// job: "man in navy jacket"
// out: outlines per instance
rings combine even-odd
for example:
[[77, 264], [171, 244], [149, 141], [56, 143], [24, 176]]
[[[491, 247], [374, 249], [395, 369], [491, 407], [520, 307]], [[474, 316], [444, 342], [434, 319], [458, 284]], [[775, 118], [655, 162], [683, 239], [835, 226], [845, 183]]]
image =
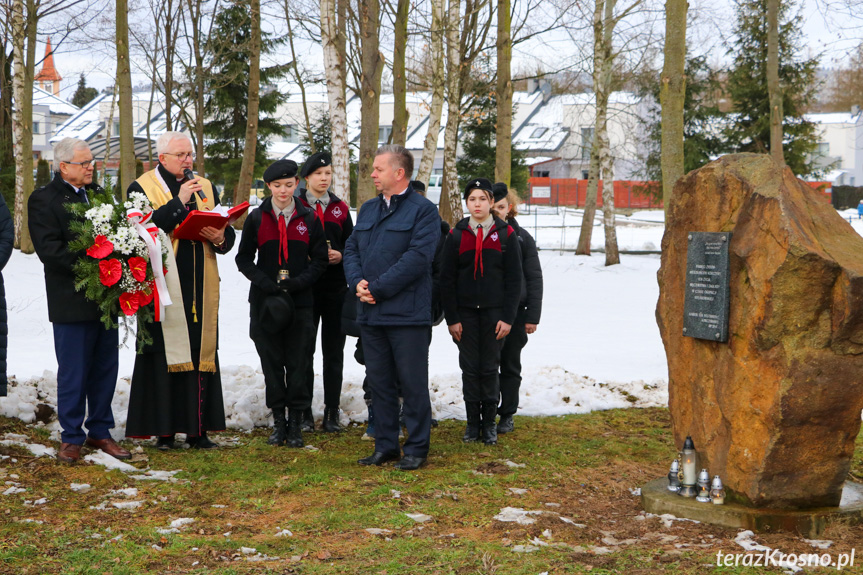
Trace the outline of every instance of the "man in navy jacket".
[[[413, 171], [413, 155], [402, 146], [386, 145], [378, 149], [373, 165], [372, 178], [380, 195], [362, 205], [353, 232], [345, 245], [344, 266], [349, 288], [359, 298], [357, 321], [360, 328], [375, 414], [375, 453], [358, 461], [363, 465], [378, 465], [401, 458], [395, 467], [412, 471], [426, 462], [430, 441], [431, 411], [428, 390], [428, 331], [432, 321], [432, 262], [440, 232], [440, 221], [435, 205], [411, 189], [410, 182]], [[398, 443], [399, 411], [397, 382], [401, 382], [408, 439], [404, 442], [402, 458]]]

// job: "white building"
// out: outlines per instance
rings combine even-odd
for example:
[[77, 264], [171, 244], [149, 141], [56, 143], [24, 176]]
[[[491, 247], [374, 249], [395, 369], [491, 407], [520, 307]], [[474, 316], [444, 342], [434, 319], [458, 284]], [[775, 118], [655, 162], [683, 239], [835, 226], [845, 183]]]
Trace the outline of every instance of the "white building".
[[859, 186], [863, 185], [863, 113], [858, 109], [848, 113], [838, 113], [812, 114], [806, 115], [806, 119], [816, 124], [819, 140], [816, 160], [819, 166], [830, 168], [822, 179], [836, 185]]

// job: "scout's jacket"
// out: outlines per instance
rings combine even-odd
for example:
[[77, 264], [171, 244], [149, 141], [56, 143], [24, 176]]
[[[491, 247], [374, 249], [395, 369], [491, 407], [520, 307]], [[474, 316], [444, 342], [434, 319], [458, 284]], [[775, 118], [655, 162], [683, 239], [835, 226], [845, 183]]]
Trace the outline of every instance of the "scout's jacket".
[[[330, 243], [331, 249], [338, 251], [344, 255], [344, 246], [353, 229], [353, 222], [349, 213], [350, 209], [348, 205], [331, 192], [327, 192], [329, 197], [329, 201], [324, 212], [323, 224], [325, 237]], [[343, 261], [336, 264], [327, 266], [326, 270], [316, 283], [314, 288], [336, 293], [342, 293], [347, 289]], [[314, 211], [307, 201], [305, 188], [299, 188], [294, 196], [295, 201], [299, 200], [304, 206]]]
[[447, 325], [460, 324], [459, 308], [501, 308], [501, 320], [510, 325], [514, 324], [522, 289], [522, 258], [517, 234], [506, 222], [495, 217], [493, 226], [483, 236], [481, 258], [476, 253], [476, 236], [469, 226], [469, 217], [459, 221], [451, 231], [444, 246], [441, 274], [441, 295]]
[[440, 232], [440, 217], [433, 203], [408, 187], [405, 193], [391, 196], [389, 208], [381, 195], [364, 203], [359, 212], [353, 232], [346, 244], [344, 260], [349, 292], [356, 293], [356, 285], [365, 278], [369, 283], [369, 289], [377, 304], [358, 303], [357, 322], [362, 325], [380, 326], [387, 325], [408, 326], [431, 325], [432, 262]]
[[534, 238], [512, 218], [507, 221], [517, 234], [522, 254], [523, 282], [520, 305], [525, 310], [524, 319], [525, 323], [534, 324], [540, 324], [543, 290], [543, 277], [538, 252]]
[[[286, 266], [280, 262], [280, 234], [279, 223], [273, 211], [272, 198], [268, 197], [246, 218], [237, 255], [235, 259], [239, 270], [252, 282], [249, 294], [251, 317], [257, 317], [256, 311], [263, 296], [277, 292], [278, 271]], [[296, 307], [311, 307], [313, 303], [312, 286], [326, 269], [328, 263], [326, 242], [322, 226], [310, 209], [295, 201], [295, 210], [287, 227], [288, 269], [290, 273], [288, 289]]]

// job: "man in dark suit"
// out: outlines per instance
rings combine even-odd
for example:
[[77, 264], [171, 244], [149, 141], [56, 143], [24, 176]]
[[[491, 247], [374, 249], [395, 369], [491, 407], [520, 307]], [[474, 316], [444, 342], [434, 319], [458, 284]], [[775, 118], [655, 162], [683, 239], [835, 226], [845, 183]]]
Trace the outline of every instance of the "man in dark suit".
[[102, 190], [93, 181], [93, 156], [86, 141], [66, 137], [55, 146], [53, 164], [55, 176], [52, 182], [32, 194], [28, 203], [28, 219], [29, 231], [37, 254], [44, 265], [49, 317], [53, 325], [55, 351], [58, 363], [57, 380], [58, 384], [57, 401], [58, 418], [62, 428], [58, 459], [71, 464], [79, 460], [82, 443], [97, 448], [119, 459], [128, 459], [132, 455], [112, 439], [109, 430], [115, 426], [111, 405], [118, 374], [118, 329], [106, 329], [100, 320], [101, 313], [96, 303], [86, 299], [84, 293], [75, 290], [73, 266], [83, 254], [68, 251], [68, 243], [76, 238], [69, 228], [73, 217], [64, 204], [72, 202], [89, 203], [89, 195]]
[[[413, 155], [402, 146], [386, 145], [378, 149], [371, 176], [380, 195], [361, 206], [354, 230], [346, 244], [344, 258], [346, 275], [350, 291], [355, 292], [360, 302], [357, 317], [363, 344], [367, 377], [372, 391], [375, 421], [375, 453], [358, 461], [363, 465], [377, 465], [400, 458], [395, 468], [412, 471], [426, 462], [430, 442], [431, 410], [428, 387], [428, 365], [429, 331], [432, 321], [432, 262], [440, 233], [440, 218], [434, 205], [411, 188], [410, 179], [413, 172]], [[408, 437], [404, 444], [402, 458], [398, 442], [399, 420], [398, 386], [400, 382], [404, 401], [403, 405]]]

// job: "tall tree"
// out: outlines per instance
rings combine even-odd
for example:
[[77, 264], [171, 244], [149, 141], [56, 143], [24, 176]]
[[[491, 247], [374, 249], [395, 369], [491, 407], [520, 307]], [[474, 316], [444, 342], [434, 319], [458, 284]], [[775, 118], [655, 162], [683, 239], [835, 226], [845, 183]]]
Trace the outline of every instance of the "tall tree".
[[70, 100], [72, 104], [80, 108], [82, 108], [91, 101], [98, 95], [98, 90], [95, 88], [87, 86], [83, 71], [80, 75], [76, 90]]
[[[265, 140], [271, 136], [284, 135], [285, 131], [280, 121], [274, 116], [285, 97], [279, 90], [266, 90], [260, 95], [257, 111], [250, 111], [249, 94], [253, 45], [252, 20], [247, 5], [236, 2], [226, 7], [216, 15], [213, 32], [220, 40], [221, 47], [213, 53], [212, 73], [208, 75], [206, 90], [208, 96], [205, 105], [207, 121], [205, 125], [206, 151], [210, 159], [208, 173], [217, 181], [222, 181], [230, 199], [235, 199], [243, 158], [247, 150], [246, 140], [249, 135], [249, 114], [253, 113], [256, 128], [251, 137], [257, 139], [253, 149], [255, 165], [260, 171], [266, 167]], [[273, 66], [260, 69], [260, 85], [272, 86], [287, 73], [285, 66]], [[265, 34], [259, 40], [260, 50], [265, 54], [270, 53], [281, 42]], [[251, 182], [247, 171], [247, 182], [245, 190], [247, 195]]]
[[250, 39], [248, 52], [249, 64], [246, 128], [243, 157], [238, 181], [234, 193], [234, 205], [238, 205], [247, 199], [253, 182], [255, 169], [260, 100], [260, 86], [261, 76], [260, 65], [262, 46], [261, 17], [261, 9], [260, 0], [250, 0], [249, 6], [250, 12]]
[[124, 201], [126, 197], [126, 187], [135, 180], [135, 150], [134, 146], [131, 73], [129, 56], [128, 0], [116, 0], [116, 12], [115, 16], [116, 24], [116, 70], [119, 99], [119, 123], [120, 157], [119, 176], [121, 184], [120, 193]]
[[778, 19], [780, 0], [767, 0], [767, 59], [766, 70], [770, 111], [770, 150], [771, 156], [776, 163], [781, 166], [785, 166], [783, 151], [783, 132], [782, 125], [783, 121], [782, 92], [779, 76], [779, 40]]
[[13, 152], [13, 112], [12, 99], [13, 87], [11, 39], [10, 19], [6, 8], [7, 17], [2, 20], [2, 46], [0, 46], [0, 190], [7, 205], [14, 209], [15, 201], [15, 167], [16, 163]]
[[431, 38], [431, 60], [432, 64], [431, 85], [432, 99], [429, 113], [428, 126], [421, 159], [417, 175], [417, 179], [427, 186], [434, 162], [440, 133], [440, 122], [443, 108], [445, 84], [444, 39], [444, 25], [443, 10], [444, 0], [431, 0], [431, 10], [432, 14], [430, 34]]
[[855, 106], [863, 109], [863, 41], [853, 51], [845, 64], [838, 67], [833, 73], [827, 102], [828, 110], [834, 112], [848, 112]]
[[458, 129], [461, 110], [461, 52], [459, 31], [461, 19], [460, 8], [460, 0], [449, 0], [447, 15], [446, 44], [447, 80], [447, 119], [444, 138], [444, 159], [441, 198], [439, 208], [442, 218], [453, 225], [462, 218], [462, 209], [460, 189], [458, 183], [456, 159]]
[[295, 47], [293, 26], [291, 22], [294, 16], [292, 13], [289, 0], [284, 0], [283, 3], [288, 34], [287, 38], [291, 54], [292, 64], [291, 68], [296, 82], [301, 94], [302, 105], [304, 117], [304, 125], [306, 138], [311, 148], [311, 153], [317, 153], [317, 148], [312, 133], [312, 126], [306, 94], [305, 83], [304, 79], [299, 67], [299, 62]]
[[379, 48], [380, 12], [380, 0], [359, 0], [359, 15], [361, 42], [361, 118], [357, 200], [359, 205], [377, 195], [371, 178], [372, 166], [379, 139], [379, 110], [382, 74], [384, 66], [384, 60]]
[[34, 41], [30, 42], [30, 29], [36, 27], [36, 18], [28, 18], [28, 14], [34, 14], [34, 10], [32, 0], [13, 0], [11, 19], [14, 70], [13, 77], [13, 88], [16, 105], [13, 115], [13, 125], [14, 135], [17, 146], [15, 157], [16, 163], [16, 189], [14, 210], [15, 220], [15, 246], [25, 253], [34, 253], [34, 248], [29, 235], [26, 207], [29, 197], [33, 190], [32, 117], [32, 89], [34, 73], [28, 62], [34, 58], [35, 42], [35, 29], [33, 35]]
[[409, 117], [406, 103], [407, 82], [406, 73], [406, 52], [408, 33], [408, 16], [410, 5], [410, 0], [398, 0], [394, 21], [393, 81], [394, 106], [391, 139], [391, 143], [405, 146]]
[[[730, 150], [740, 152], [770, 153], [771, 109], [767, 80], [768, 41], [767, 36], [767, 0], [738, 3], [736, 9], [735, 39], [728, 51], [733, 57], [732, 67], [728, 74], [727, 88], [735, 114], [725, 132]], [[782, 94], [783, 136], [783, 152], [785, 163], [797, 176], [804, 177], [818, 172], [814, 154], [818, 140], [814, 124], [806, 119], [805, 115], [815, 96], [815, 73], [818, 61], [817, 57], [806, 58], [801, 56], [804, 46], [801, 27], [803, 20], [799, 13], [793, 14], [791, 0], [779, 4], [778, 17], [779, 40], [778, 45], [778, 69], [779, 83]]]
[[664, 62], [660, 84], [660, 96], [662, 121], [661, 134], [662, 198], [667, 212], [675, 182], [684, 174], [684, 109], [686, 90], [686, 32], [688, 4], [687, 0], [666, 0]]
[[328, 115], [331, 120], [332, 133], [333, 187], [335, 193], [344, 201], [350, 203], [350, 166], [346, 108], [346, 75], [347, 65], [346, 42], [346, 0], [320, 0], [321, 28], [321, 40], [323, 51], [328, 103]]
[[497, 13], [497, 40], [496, 44], [497, 62], [497, 83], [496, 90], [497, 112], [495, 181], [511, 185], [512, 139], [513, 89], [511, 78], [512, 45], [511, 28], [511, 0], [498, 0]]

